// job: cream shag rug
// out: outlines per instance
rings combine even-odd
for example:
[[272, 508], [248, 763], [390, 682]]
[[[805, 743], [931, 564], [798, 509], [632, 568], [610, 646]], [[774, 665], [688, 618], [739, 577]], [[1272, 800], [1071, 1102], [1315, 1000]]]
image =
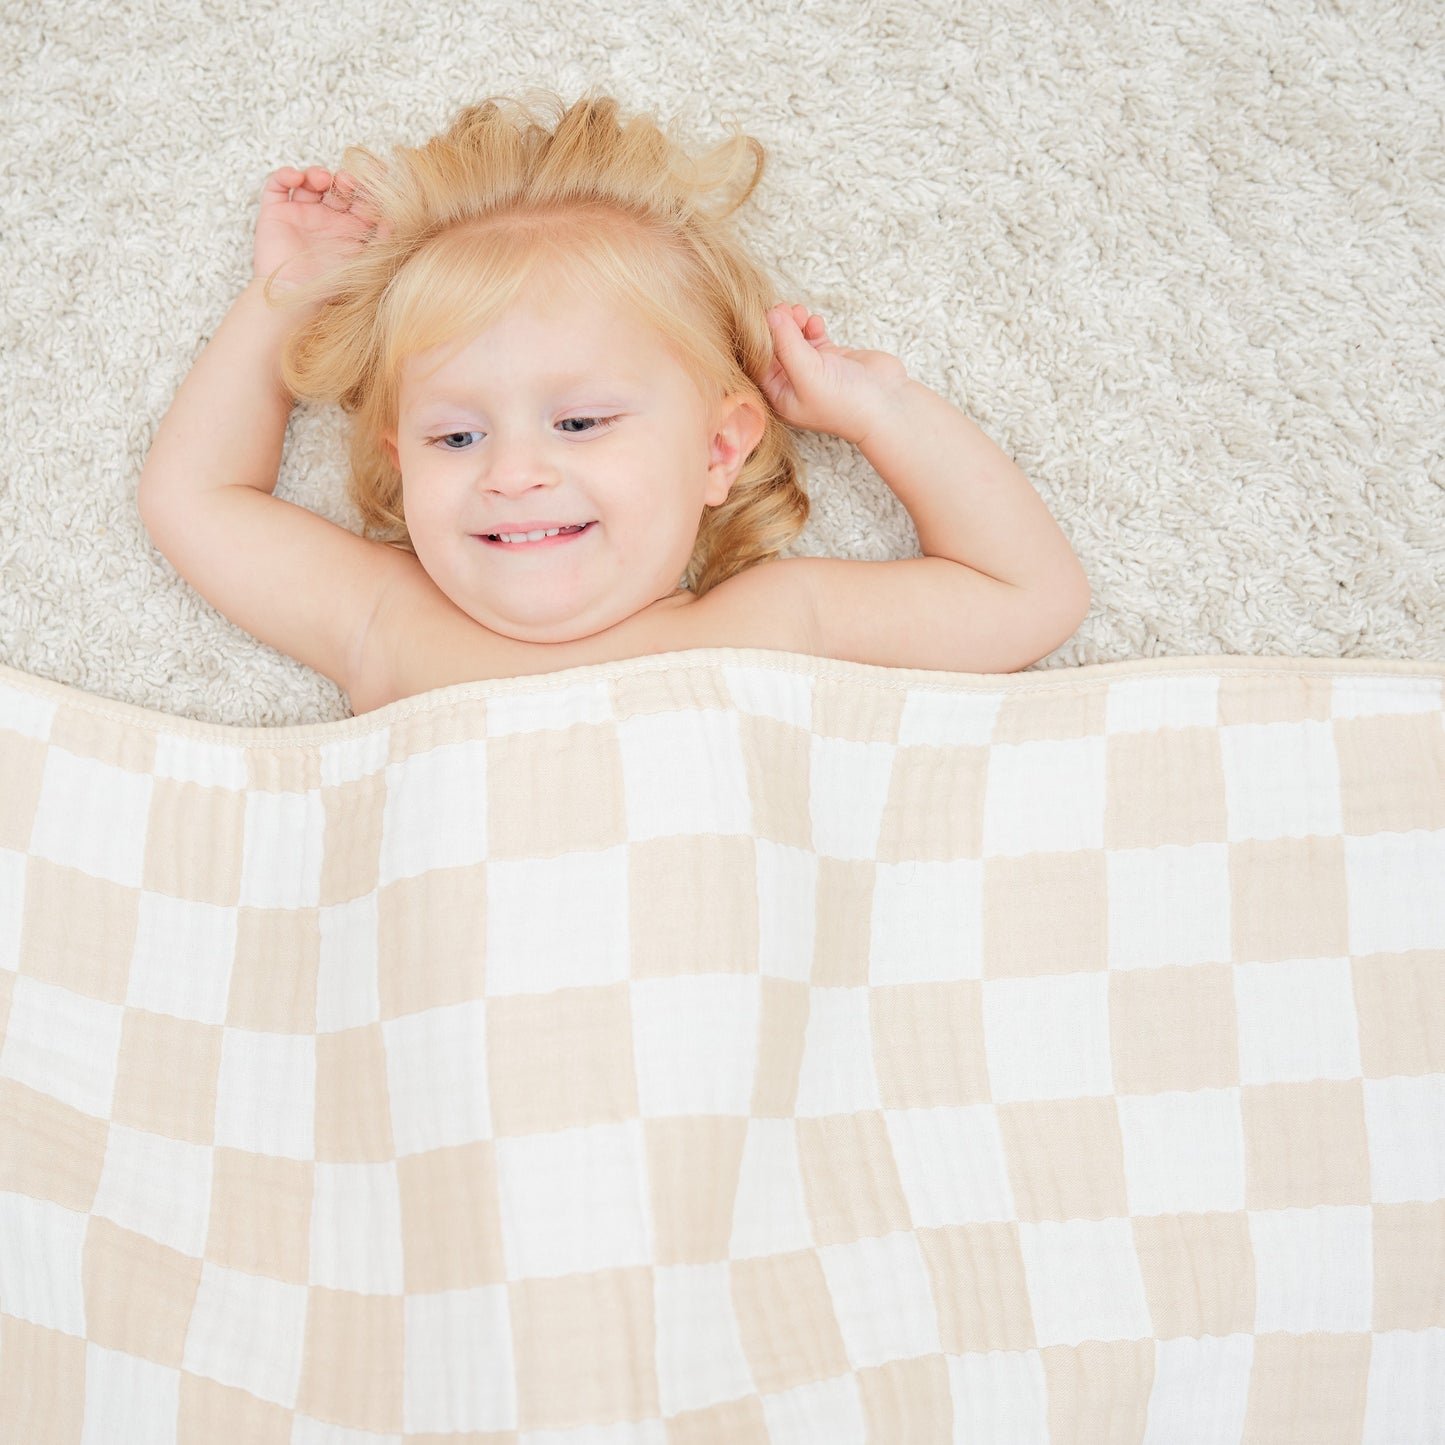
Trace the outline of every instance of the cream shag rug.
[[[965, 408], [1027, 471], [1089, 570], [1095, 603], [1082, 630], [1040, 667], [1174, 655], [1233, 654], [1445, 659], [1445, 16], [1439, 0], [1093, 0], [914, 0], [910, 3], [614, 0], [594, 9], [568, 3], [224, 3], [82, 5], [68, 0], [0, 0], [0, 662], [102, 695], [211, 722], [267, 726], [345, 717], [345, 698], [330, 682], [246, 636], [203, 602], [152, 547], [135, 511], [135, 481], [168, 402], [248, 274], [256, 205], [264, 175], [282, 163], [337, 165], [346, 145], [419, 144], [466, 103], [529, 86], [610, 90], [627, 105], [680, 116], [704, 140], [736, 121], [761, 139], [771, 159], [747, 233], [843, 343], [897, 350], [915, 374]], [[908, 516], [863, 460], [840, 442], [806, 438], [814, 516], [794, 551], [876, 560], [916, 553]], [[357, 529], [342, 497], [342, 414], [297, 408], [277, 492]]]

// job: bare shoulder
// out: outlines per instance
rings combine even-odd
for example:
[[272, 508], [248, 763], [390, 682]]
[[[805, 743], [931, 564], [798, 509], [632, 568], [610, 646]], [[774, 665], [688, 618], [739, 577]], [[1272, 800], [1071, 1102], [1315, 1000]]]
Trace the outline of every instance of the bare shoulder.
[[782, 559], [756, 564], [714, 587], [694, 603], [695, 616], [686, 619], [709, 639], [688, 644], [692, 646], [737, 647], [814, 654], [820, 651], [817, 615], [810, 580], [812, 559]]
[[300, 506], [253, 487], [235, 484], [194, 493], [143, 485], [136, 500], [151, 540], [185, 580], [223, 615], [261, 641], [298, 660], [350, 692], [360, 671], [360, 657], [378, 599], [407, 555], [379, 541], [364, 538]]
[[537, 674], [634, 657], [705, 648], [748, 648], [806, 653], [816, 651], [816, 622], [802, 569], [790, 560], [761, 563], [729, 579], [698, 598], [682, 592], [603, 632], [568, 643], [527, 643], [491, 632], [461, 610], [442, 593], [413, 554], [397, 553], [369, 623], [355, 683], [349, 692], [353, 712], [359, 715], [405, 697], [468, 681]]
[[1077, 629], [1088, 610], [1088, 595], [1076, 586], [1021, 588], [947, 559], [931, 557], [886, 561], [797, 558], [759, 563], [696, 598], [681, 592], [600, 633], [568, 643], [538, 644], [502, 637], [478, 624], [442, 594], [413, 555], [398, 553], [372, 617], [351, 702], [357, 714], [434, 689], [468, 681], [545, 673], [632, 657], [708, 648], [762, 649], [911, 669], [977, 673], [1004, 673], [1023, 669], [1063, 644]]

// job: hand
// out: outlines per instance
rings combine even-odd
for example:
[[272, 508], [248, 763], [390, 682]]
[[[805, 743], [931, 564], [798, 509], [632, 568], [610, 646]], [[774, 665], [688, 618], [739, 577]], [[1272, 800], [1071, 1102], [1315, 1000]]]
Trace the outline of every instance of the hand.
[[317, 165], [304, 170], [282, 166], [268, 176], [262, 193], [255, 235], [253, 258], [253, 276], [264, 279], [283, 264], [285, 268], [274, 285], [280, 291], [311, 280], [361, 246], [373, 231], [384, 234], [356, 198], [356, 178], [345, 172], [333, 173]]
[[760, 385], [774, 408], [791, 426], [831, 433], [855, 444], [861, 443], [878, 417], [891, 406], [909, 379], [901, 360], [886, 352], [842, 348], [829, 341], [824, 320], [800, 305], [782, 304], [767, 313], [774, 344], [774, 361]]

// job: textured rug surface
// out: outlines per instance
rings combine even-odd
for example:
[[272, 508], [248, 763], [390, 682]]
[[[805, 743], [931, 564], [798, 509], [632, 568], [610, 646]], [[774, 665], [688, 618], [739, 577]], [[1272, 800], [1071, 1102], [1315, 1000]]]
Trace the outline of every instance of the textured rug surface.
[[[113, 698], [205, 721], [269, 727], [346, 717], [346, 699], [331, 682], [248, 637], [194, 594], [151, 544], [135, 512], [135, 482], [170, 399], [248, 275], [261, 182], [279, 164], [338, 164], [346, 145], [420, 144], [467, 102], [540, 84], [572, 96], [591, 86], [683, 120], [704, 140], [737, 122], [764, 142], [771, 164], [745, 224], [794, 297], [824, 312], [840, 342], [889, 349], [972, 416], [1023, 466], [1071, 540], [1093, 581], [1093, 612], [1074, 638], [1038, 666], [1214, 654], [1445, 660], [1445, 266], [1445, 9], [1433, 1], [1135, 0], [1074, 5], [1034, 0], [834, 0], [826, 6], [648, 0], [538, 4], [215, 3], [81, 7], [68, 0], [0, 0], [0, 663]], [[858, 454], [837, 441], [805, 437], [815, 515], [794, 551], [866, 559], [910, 556], [918, 544], [906, 512]], [[296, 409], [277, 493], [360, 530], [343, 497], [344, 419], [338, 410]]]

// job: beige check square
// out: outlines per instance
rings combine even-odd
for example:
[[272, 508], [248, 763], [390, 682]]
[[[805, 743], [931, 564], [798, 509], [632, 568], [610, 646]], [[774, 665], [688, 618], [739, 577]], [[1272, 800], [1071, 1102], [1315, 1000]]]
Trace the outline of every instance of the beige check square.
[[113, 1120], [168, 1138], [208, 1144], [214, 1139], [217, 1083], [221, 1062], [222, 1028], [131, 1007], [125, 1011], [122, 1025], [112, 1112]]
[[303, 1285], [309, 1280], [314, 1168], [310, 1163], [218, 1147], [213, 1152], [210, 1217], [205, 1258], [218, 1266]]
[[670, 977], [682, 973], [751, 973], [757, 969], [759, 926], [754, 839], [739, 834], [704, 838], [664, 837], [631, 843], [626, 858], [633, 977]]
[[518, 1376], [526, 1384], [517, 1401], [519, 1425], [529, 1430], [574, 1428], [599, 1419], [639, 1419], [657, 1414], [659, 1407], [655, 1364], [641, 1359], [636, 1341], [653, 1337], [653, 1291], [650, 1270], [637, 1268], [602, 1271], [556, 1279], [532, 1279], [512, 1285], [509, 1291]]
[[95, 1199], [105, 1155], [107, 1124], [61, 1101], [9, 1079], [0, 1079], [0, 1192], [12, 1192], [51, 1201], [67, 1209], [87, 1213]]
[[555, 995], [526, 995], [493, 999], [487, 1017], [490, 1102], [497, 1136], [534, 1134], [636, 1118], [639, 1112], [628, 990], [620, 985], [605, 988], [565, 990]]
[[521, 733], [494, 738], [488, 746], [488, 857], [492, 859], [544, 858], [571, 851], [593, 850], [616, 846], [626, 840], [622, 761], [615, 728], [610, 724], [584, 724], [550, 730], [546, 751], [538, 752], [535, 734]]
[[26, 872], [26, 895], [23, 907], [26, 926], [20, 938], [19, 972], [74, 993], [115, 1003], [125, 1002], [131, 955], [135, 946], [139, 895], [130, 887], [41, 859], [32, 859]]
[[1358, 1081], [1323, 1081], [1246, 1087], [1240, 1092], [1245, 1134], [1247, 1204], [1252, 1209], [1306, 1208], [1321, 1205], [1370, 1203], [1370, 1164], [1365, 1125], [1362, 1086]]
[[0, 1401], [5, 1401], [5, 1418], [0, 1423], [0, 1440], [6, 1445], [27, 1445], [31, 1442], [53, 1442], [57, 1445], [80, 1445], [86, 1417], [86, 1341], [0, 1313]]
[[245, 819], [245, 794], [235, 789], [205, 786], [183, 779], [159, 778], [155, 780], [146, 839], [144, 882], [146, 889], [164, 895], [226, 907], [238, 904], [240, 897]]
[[484, 988], [484, 946], [486, 934], [485, 864], [439, 869], [386, 884], [379, 892], [377, 908], [377, 947], [381, 965], [378, 981], [382, 1019], [389, 1019], [468, 1001]]

